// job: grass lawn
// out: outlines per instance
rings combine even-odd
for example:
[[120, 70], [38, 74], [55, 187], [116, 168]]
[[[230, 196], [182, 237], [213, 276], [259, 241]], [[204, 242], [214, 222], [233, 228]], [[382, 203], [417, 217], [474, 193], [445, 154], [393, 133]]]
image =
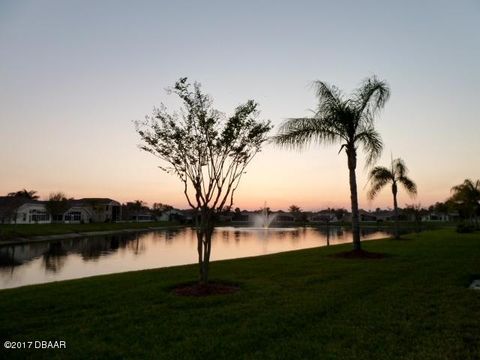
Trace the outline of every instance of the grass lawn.
[[350, 245], [311, 249], [246, 259], [214, 262], [211, 271], [213, 278], [240, 284], [241, 291], [233, 294], [199, 298], [178, 297], [169, 290], [176, 284], [192, 280], [196, 274], [196, 267], [189, 266], [125, 273], [0, 291], [0, 339], [21, 341], [38, 340], [66, 340], [67, 350], [0, 350], [0, 357], [60, 359], [68, 358], [111, 359], [133, 358], [144, 359], [224, 358], [259, 359], [436, 359], [480, 359], [480, 292], [466, 289], [473, 277], [480, 277], [480, 233], [458, 234], [449, 229], [409, 235], [406, 241], [385, 240], [365, 242], [363, 247], [371, 251], [389, 253], [389, 257], [379, 260], [351, 260], [329, 257], [332, 253], [351, 249]]
[[129, 229], [138, 229], [152, 227], [159, 227], [177, 225], [179, 224], [175, 222], [145, 222], [105, 223], [68, 224], [0, 224], [0, 240], [4, 239], [8, 239], [16, 237], [27, 237], [41, 235], [52, 235], [83, 232], [102, 231]]

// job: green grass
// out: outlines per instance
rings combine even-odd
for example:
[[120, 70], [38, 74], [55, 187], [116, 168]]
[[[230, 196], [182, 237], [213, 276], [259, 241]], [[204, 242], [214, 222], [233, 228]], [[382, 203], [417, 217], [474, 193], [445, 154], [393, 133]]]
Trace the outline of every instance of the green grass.
[[5, 239], [9, 239], [17, 237], [28, 237], [42, 235], [52, 235], [83, 232], [104, 231], [128, 229], [139, 229], [151, 227], [159, 227], [177, 225], [179, 224], [175, 222], [127, 222], [123, 223], [97, 223], [75, 224], [0, 224], [0, 240]]
[[269, 359], [290, 358], [305, 359], [480, 359], [480, 293], [466, 288], [473, 278], [480, 275], [480, 233], [458, 234], [448, 229], [409, 235], [406, 241], [385, 240], [365, 242], [364, 247], [371, 251], [388, 253], [390, 257], [380, 260], [350, 260], [328, 257], [332, 253], [351, 249], [350, 245], [311, 249], [252, 258], [212, 263], [211, 271], [213, 278], [240, 284], [242, 290], [236, 294], [197, 298], [186, 298], [173, 295], [169, 290], [176, 284], [189, 281], [196, 276], [196, 266], [187, 266], [103, 276], [0, 291], [0, 340], [67, 340], [67, 350], [0, 350], [0, 356], [11, 358], [35, 357], [49, 359], [59, 358], [120, 359], [127, 358], [150, 359], [211, 359]]

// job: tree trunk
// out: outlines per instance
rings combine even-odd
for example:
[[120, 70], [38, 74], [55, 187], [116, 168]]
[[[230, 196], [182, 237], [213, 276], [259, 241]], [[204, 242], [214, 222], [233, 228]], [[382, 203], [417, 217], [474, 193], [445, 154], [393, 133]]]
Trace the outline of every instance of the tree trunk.
[[199, 284], [204, 285], [208, 284], [209, 269], [209, 265], [211, 250], [211, 240], [214, 228], [213, 219], [213, 215], [210, 209], [203, 209], [201, 212], [200, 219], [196, 217], [197, 246], [198, 257], [199, 271]]
[[400, 238], [399, 234], [398, 223], [398, 212], [397, 193], [397, 186], [395, 182], [392, 185], [392, 190], [394, 205], [394, 235], [395, 239], [399, 239]]
[[195, 224], [197, 239], [198, 264], [199, 266], [199, 282], [201, 283], [203, 279], [203, 241], [204, 235], [202, 231], [202, 229], [200, 225], [200, 220], [198, 214], [195, 214]]
[[354, 250], [361, 250], [360, 233], [359, 217], [358, 200], [357, 188], [356, 177], [356, 161], [357, 163], [356, 154], [356, 150], [353, 146], [347, 150], [350, 186], [351, 198], [352, 222], [352, 226], [353, 244]]

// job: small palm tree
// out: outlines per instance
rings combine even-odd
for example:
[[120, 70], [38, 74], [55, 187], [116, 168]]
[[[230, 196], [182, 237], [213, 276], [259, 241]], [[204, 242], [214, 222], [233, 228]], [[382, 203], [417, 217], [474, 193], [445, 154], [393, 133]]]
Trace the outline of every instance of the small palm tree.
[[415, 197], [417, 193], [417, 188], [415, 183], [407, 176], [408, 170], [403, 160], [399, 158], [392, 160], [391, 169], [384, 167], [378, 166], [372, 169], [369, 176], [369, 180], [371, 183], [371, 187], [368, 193], [368, 198], [373, 200], [382, 188], [391, 182], [391, 188], [393, 196], [394, 209], [395, 225], [394, 229], [395, 233], [395, 238], [399, 239], [398, 220], [398, 205], [397, 201], [398, 185], [401, 184], [410, 196]]
[[453, 193], [451, 199], [454, 202], [460, 204], [466, 218], [470, 218], [470, 221], [474, 222], [477, 228], [479, 227], [478, 220], [478, 215], [480, 212], [480, 180], [473, 181], [469, 179], [465, 179], [463, 183], [459, 185], [452, 187], [451, 192]]
[[350, 98], [346, 98], [340, 90], [321, 81], [314, 82], [319, 103], [313, 117], [288, 119], [281, 126], [278, 134], [272, 139], [275, 143], [281, 146], [301, 149], [312, 142], [324, 144], [341, 144], [339, 153], [344, 150], [348, 159], [349, 176], [351, 199], [353, 242], [355, 250], [361, 250], [360, 237], [358, 200], [356, 178], [357, 150], [360, 146], [367, 153], [367, 165], [371, 165], [382, 154], [383, 144], [380, 136], [374, 126], [375, 115], [383, 108], [390, 95], [388, 84], [373, 77], [365, 80]]

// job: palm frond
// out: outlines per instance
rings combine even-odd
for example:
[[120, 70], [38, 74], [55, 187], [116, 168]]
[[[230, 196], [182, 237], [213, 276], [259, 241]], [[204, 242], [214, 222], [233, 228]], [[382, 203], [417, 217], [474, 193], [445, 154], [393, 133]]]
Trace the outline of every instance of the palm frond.
[[380, 81], [374, 76], [364, 80], [361, 85], [354, 94], [354, 100], [355, 106], [359, 114], [361, 114], [365, 112], [371, 114], [373, 119], [373, 115], [383, 108], [385, 104], [388, 100], [390, 95], [390, 90], [388, 84], [384, 81]]
[[405, 189], [407, 192], [411, 197], [415, 197], [417, 194], [417, 187], [415, 183], [409, 178], [405, 175], [401, 175], [403, 176], [398, 177], [397, 181], [402, 184]]
[[278, 145], [289, 148], [301, 149], [311, 142], [330, 144], [340, 141], [342, 139], [341, 134], [336, 131], [335, 127], [332, 126], [331, 122], [325, 119], [317, 118], [291, 118], [282, 123], [277, 134], [271, 140]]
[[364, 128], [355, 137], [355, 141], [361, 144], [367, 155], [366, 166], [368, 167], [374, 164], [378, 159], [380, 157], [383, 150], [383, 143], [380, 134], [371, 126]]
[[378, 166], [371, 170], [369, 177], [369, 181], [371, 185], [370, 189], [367, 194], [368, 198], [371, 200], [373, 200], [382, 188], [390, 182], [393, 181], [393, 175], [390, 170], [384, 167]]
[[392, 168], [394, 171], [397, 177], [399, 177], [399, 178], [404, 176], [408, 173], [408, 169], [405, 163], [402, 158], [398, 158], [392, 161]]
[[480, 201], [480, 180], [476, 180], [475, 182], [470, 179], [465, 179], [463, 183], [455, 186], [450, 189], [453, 194], [452, 198], [461, 200], [477, 202]]
[[340, 90], [334, 86], [322, 81], [313, 81], [313, 85], [315, 89], [315, 93], [319, 100], [319, 108], [326, 108], [324, 109], [334, 108], [340, 103], [342, 102], [342, 94]]

